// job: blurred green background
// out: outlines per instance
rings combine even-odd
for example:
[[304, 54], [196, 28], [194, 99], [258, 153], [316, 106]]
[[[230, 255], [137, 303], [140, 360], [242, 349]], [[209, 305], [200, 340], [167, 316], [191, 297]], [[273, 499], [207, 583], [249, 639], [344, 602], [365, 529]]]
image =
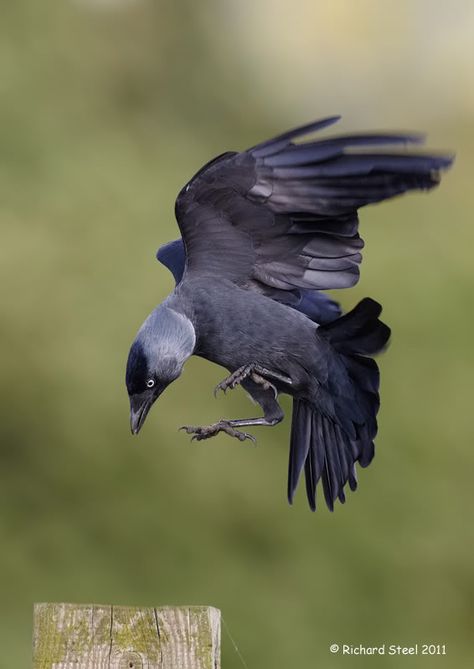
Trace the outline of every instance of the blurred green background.
[[[149, 605], [193, 603], [218, 606], [249, 667], [397, 667], [472, 666], [474, 597], [472, 508], [473, 435], [473, 220], [474, 4], [467, 1], [232, 1], [4, 0], [0, 3], [0, 166], [2, 337], [0, 487], [0, 666], [28, 667], [30, 662], [32, 602], [61, 601]], [[360, 488], [342, 508], [310, 514], [301, 489], [293, 509], [285, 501], [289, 419], [275, 429], [258, 431], [258, 447], [221, 438], [197, 446], [176, 429], [179, 425], [253, 413], [242, 390], [215, 401], [211, 393], [224, 371], [198, 358], [188, 363], [184, 374], [156, 404], [139, 439], [130, 436], [124, 368], [128, 347], [144, 317], [172, 288], [171, 276], [153, 260], [156, 247], [178, 235], [172, 210], [176, 193], [201, 164], [226, 149], [242, 149], [297, 124], [332, 113], [344, 114], [338, 131], [381, 129], [427, 130], [431, 148], [457, 150], [457, 162], [439, 189], [429, 195], [414, 195], [363, 211], [361, 226], [367, 249], [359, 286], [338, 295], [347, 309], [367, 294], [381, 301], [393, 334], [392, 346], [380, 361], [383, 375], [380, 427], [375, 463], [360, 474]], [[448, 658], [356, 658], [329, 654], [329, 643], [447, 643]], [[242, 666], [224, 631], [223, 668]]]

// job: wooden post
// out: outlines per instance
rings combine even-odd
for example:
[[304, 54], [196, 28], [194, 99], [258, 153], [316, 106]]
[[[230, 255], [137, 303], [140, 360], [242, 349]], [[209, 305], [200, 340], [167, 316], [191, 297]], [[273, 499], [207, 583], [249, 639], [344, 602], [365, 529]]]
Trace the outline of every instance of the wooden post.
[[77, 667], [83, 669], [220, 669], [220, 612], [217, 608], [203, 606], [148, 608], [42, 603], [34, 606], [33, 669], [69, 669]]

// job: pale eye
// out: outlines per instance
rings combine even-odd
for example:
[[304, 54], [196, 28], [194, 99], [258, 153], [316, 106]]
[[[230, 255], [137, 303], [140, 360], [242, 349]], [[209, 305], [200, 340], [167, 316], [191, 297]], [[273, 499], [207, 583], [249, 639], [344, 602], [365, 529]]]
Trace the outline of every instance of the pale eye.
[[148, 388], [152, 388], [155, 384], [155, 383], [154, 379], [151, 379], [147, 380], [146, 384]]

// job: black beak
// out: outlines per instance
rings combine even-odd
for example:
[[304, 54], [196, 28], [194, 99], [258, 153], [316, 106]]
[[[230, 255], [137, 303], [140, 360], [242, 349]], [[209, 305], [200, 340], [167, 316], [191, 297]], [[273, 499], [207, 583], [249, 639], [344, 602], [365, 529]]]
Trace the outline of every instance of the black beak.
[[155, 393], [153, 394], [148, 394], [132, 395], [130, 398], [130, 425], [132, 434], [134, 435], [138, 434], [143, 424], [150, 409], [154, 402], [161, 393]]
[[147, 414], [151, 406], [151, 401], [146, 401], [140, 404], [134, 405], [133, 399], [131, 399], [130, 420], [130, 425], [132, 434], [135, 435], [139, 432], [145, 420]]

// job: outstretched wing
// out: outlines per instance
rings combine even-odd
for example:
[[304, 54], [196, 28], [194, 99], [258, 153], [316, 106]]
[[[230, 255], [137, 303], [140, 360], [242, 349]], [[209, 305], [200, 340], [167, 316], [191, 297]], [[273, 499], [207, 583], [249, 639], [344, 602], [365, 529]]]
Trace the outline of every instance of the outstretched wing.
[[183, 188], [176, 201], [176, 215], [186, 249], [186, 275], [213, 275], [218, 279], [228, 279], [247, 289], [259, 291], [270, 297], [293, 304], [301, 298], [301, 290], [344, 288], [354, 285], [358, 281], [363, 242], [359, 235], [357, 210], [366, 204], [378, 202], [410, 190], [431, 188], [438, 183], [441, 171], [451, 164], [452, 156], [400, 152], [367, 152], [369, 148], [422, 142], [420, 135], [388, 134], [343, 135], [316, 141], [293, 143], [293, 139], [311, 133], [337, 121], [339, 117], [331, 117], [288, 132], [241, 153], [226, 153], [210, 162]]
[[[328, 323], [334, 320], [342, 314], [339, 304], [328, 296], [320, 291], [295, 289], [292, 293], [280, 291], [278, 295], [280, 301], [305, 314], [312, 320], [320, 325]], [[170, 242], [165, 244], [159, 248], [156, 255], [158, 260], [173, 274], [176, 284], [180, 282], [184, 274], [186, 262], [186, 257], [184, 245], [182, 238]]]

